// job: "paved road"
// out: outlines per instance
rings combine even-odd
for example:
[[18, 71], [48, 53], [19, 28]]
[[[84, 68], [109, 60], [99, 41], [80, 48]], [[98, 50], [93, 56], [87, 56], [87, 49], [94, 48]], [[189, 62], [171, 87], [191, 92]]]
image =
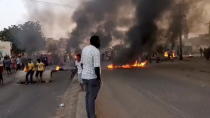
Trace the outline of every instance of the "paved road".
[[68, 77], [69, 77], [69, 72], [60, 72], [56, 74], [55, 73], [54, 79], [55, 79], [52, 83], [48, 84], [44, 84], [26, 85], [19, 85], [15, 83], [15, 81], [10, 80], [2, 87], [0, 87], [0, 118], [51, 118], [55, 115], [56, 109], [57, 109], [61, 99], [61, 97], [64, 93], [66, 89], [69, 85], [71, 81]]
[[104, 82], [99, 96], [97, 105], [100, 118], [209, 118], [210, 116], [210, 73], [202, 71], [191, 70], [181, 64], [179, 65], [174, 64], [173, 66], [167, 64], [162, 66], [156, 66], [141, 70], [137, 69], [129, 70], [104, 70], [103, 75], [103, 80]]

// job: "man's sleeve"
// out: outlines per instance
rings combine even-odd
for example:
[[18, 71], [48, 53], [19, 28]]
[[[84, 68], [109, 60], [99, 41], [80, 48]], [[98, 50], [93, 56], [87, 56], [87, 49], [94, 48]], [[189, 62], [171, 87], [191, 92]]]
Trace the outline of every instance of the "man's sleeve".
[[84, 61], [83, 63], [84, 57], [84, 51], [82, 49], [81, 59], [80, 63], [81, 61], [81, 66], [83, 70], [83, 65]]
[[96, 51], [93, 57], [94, 62], [93, 60], [94, 64], [94, 67], [100, 67], [100, 52], [98, 51]]

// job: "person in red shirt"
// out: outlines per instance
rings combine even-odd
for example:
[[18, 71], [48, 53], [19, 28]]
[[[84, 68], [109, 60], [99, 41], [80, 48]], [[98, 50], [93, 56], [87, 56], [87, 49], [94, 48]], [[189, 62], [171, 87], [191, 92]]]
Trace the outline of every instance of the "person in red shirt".
[[3, 85], [3, 64], [0, 64], [0, 84]]

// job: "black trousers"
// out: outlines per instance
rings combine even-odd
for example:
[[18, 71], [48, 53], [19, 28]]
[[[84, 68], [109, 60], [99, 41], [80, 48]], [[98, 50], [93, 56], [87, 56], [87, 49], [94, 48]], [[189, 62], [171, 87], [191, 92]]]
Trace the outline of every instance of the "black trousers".
[[89, 118], [96, 118], [95, 113], [95, 101], [97, 97], [98, 93], [100, 89], [100, 85], [101, 85], [100, 81], [96, 79], [88, 80], [83, 79], [84, 85], [85, 85], [86, 93], [86, 110], [88, 117]]
[[36, 75], [35, 75], [37, 79], [39, 76], [41, 81], [42, 79], [43, 71], [36, 71]]
[[28, 82], [28, 76], [30, 76], [30, 83], [34, 82], [33, 81], [33, 78], [34, 72], [35, 71], [31, 70], [27, 72], [26, 77], [26, 81], [28, 84], [29, 80]]
[[0, 84], [3, 84], [3, 75], [1, 71], [0, 74]]

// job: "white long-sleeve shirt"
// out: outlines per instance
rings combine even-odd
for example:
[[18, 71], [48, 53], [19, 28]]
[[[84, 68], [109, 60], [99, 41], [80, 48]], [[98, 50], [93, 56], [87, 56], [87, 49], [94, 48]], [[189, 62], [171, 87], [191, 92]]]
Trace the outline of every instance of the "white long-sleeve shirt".
[[101, 66], [100, 63], [100, 51], [95, 47], [91, 45], [87, 46], [82, 50], [82, 52], [81, 63], [83, 64], [82, 77], [80, 78], [89, 80], [92, 79], [96, 79], [97, 77], [95, 73], [95, 67], [99, 67]]

